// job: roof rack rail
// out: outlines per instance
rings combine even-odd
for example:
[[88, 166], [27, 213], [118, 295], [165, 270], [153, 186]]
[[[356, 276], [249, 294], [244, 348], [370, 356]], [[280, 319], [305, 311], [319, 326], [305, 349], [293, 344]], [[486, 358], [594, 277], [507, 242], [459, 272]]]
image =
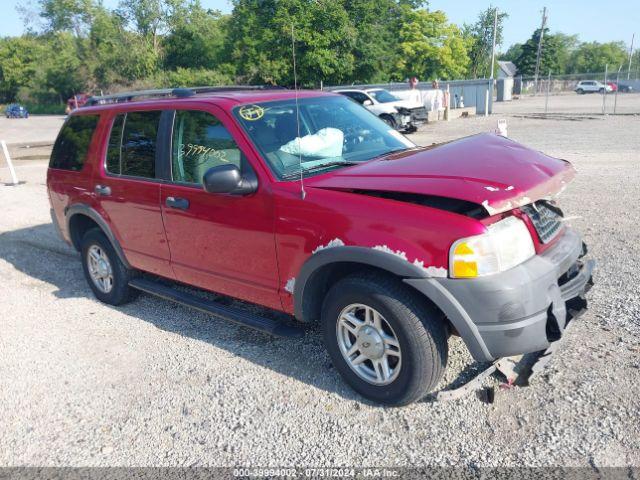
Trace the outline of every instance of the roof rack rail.
[[109, 95], [95, 96], [90, 97], [86, 102], [86, 106], [116, 103], [130, 102], [136, 99], [160, 97], [176, 97], [180, 98], [189, 97], [201, 93], [266, 90], [273, 90], [284, 89], [285, 87], [266, 85], [241, 85], [237, 86], [215, 86], [185, 87], [162, 89], [155, 89], [124, 92]]

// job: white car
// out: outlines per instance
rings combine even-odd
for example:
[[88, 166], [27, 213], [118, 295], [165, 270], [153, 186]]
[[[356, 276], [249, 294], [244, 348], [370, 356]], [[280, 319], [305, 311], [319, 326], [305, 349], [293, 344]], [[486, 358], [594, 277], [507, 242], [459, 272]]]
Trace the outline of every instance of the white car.
[[342, 89], [334, 90], [334, 92], [347, 96], [363, 106], [386, 122], [388, 125], [397, 130], [407, 132], [413, 132], [417, 130], [417, 126], [426, 120], [426, 110], [423, 105], [409, 101], [400, 99], [387, 90], [380, 88], [373, 88], [369, 89]]
[[606, 92], [608, 93], [613, 91], [613, 89], [610, 85], [606, 85], [598, 81], [588, 80], [583, 81], [579, 81], [574, 91], [579, 94], [592, 93], [602, 93]]

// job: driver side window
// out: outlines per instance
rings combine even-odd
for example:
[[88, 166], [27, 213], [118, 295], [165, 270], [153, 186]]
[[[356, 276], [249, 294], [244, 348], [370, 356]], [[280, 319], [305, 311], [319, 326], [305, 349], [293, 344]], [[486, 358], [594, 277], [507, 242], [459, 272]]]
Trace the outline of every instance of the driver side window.
[[229, 132], [215, 116], [207, 112], [187, 110], [183, 111], [176, 111], [173, 130], [171, 173], [173, 182], [183, 183], [202, 184], [203, 176], [207, 170], [218, 165], [233, 164], [237, 166], [241, 172], [245, 170], [246, 160]]

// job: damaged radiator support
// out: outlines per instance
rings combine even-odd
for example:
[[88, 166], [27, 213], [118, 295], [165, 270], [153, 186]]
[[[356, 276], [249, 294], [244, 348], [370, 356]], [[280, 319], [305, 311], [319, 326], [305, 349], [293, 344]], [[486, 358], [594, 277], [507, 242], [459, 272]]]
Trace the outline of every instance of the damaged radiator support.
[[[559, 350], [564, 334], [559, 339], [551, 343], [547, 349], [532, 353], [521, 355], [499, 358], [469, 381], [463, 385], [454, 389], [438, 391], [435, 395], [436, 401], [451, 401], [459, 399], [476, 392], [481, 400], [487, 403], [493, 403], [495, 396], [495, 387], [483, 387], [483, 382], [497, 371], [505, 378], [506, 382], [500, 384], [500, 388], [505, 390], [520, 386], [528, 386], [530, 381], [539, 375], [550, 362], [551, 358]], [[564, 330], [565, 334], [572, 321], [576, 319], [586, 311], [586, 302], [585, 298], [575, 297], [568, 305], [567, 325]]]

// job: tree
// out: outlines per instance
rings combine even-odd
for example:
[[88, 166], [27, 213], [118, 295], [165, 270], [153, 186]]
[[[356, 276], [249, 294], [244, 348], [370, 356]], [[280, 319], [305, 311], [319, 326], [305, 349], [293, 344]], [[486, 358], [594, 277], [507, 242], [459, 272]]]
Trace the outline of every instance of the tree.
[[234, 0], [234, 4], [226, 48], [230, 53], [230, 60], [234, 65], [242, 82], [293, 85], [293, 62], [291, 44], [292, 25], [295, 33], [298, 76], [301, 85], [316, 86], [320, 83], [339, 83], [351, 78], [354, 68], [353, 48], [356, 34], [341, 0]]
[[557, 45], [556, 56], [557, 54], [557, 61], [559, 70], [558, 73], [573, 73], [570, 63], [570, 59], [575, 50], [577, 49], [580, 44], [578, 35], [568, 35], [561, 32], [559, 32], [552, 34], [553, 40]]
[[569, 60], [569, 67], [572, 73], [595, 73], [604, 72], [607, 64], [610, 70], [616, 70], [623, 65], [627, 65], [628, 61], [628, 51], [623, 42], [612, 42], [606, 43], [590, 42], [588, 43], [582, 43], [572, 54]]
[[520, 55], [522, 54], [522, 47], [523, 45], [519, 43], [515, 43], [508, 48], [507, 51], [499, 55], [499, 59], [505, 61], [510, 61], [515, 63]]
[[93, 78], [94, 87], [105, 89], [114, 84], [127, 84], [131, 82], [151, 75], [158, 69], [158, 56], [149, 42], [143, 37], [127, 29], [127, 19], [123, 17], [119, 11], [110, 11], [102, 8], [96, 15], [88, 39], [88, 49], [91, 53], [91, 57], [84, 60], [90, 65]]
[[170, 7], [164, 0], [121, 0], [118, 13], [132, 24], [136, 31], [146, 39], [151, 40], [155, 54], [159, 54], [159, 37], [161, 33], [167, 25], [168, 12]]
[[[465, 25], [463, 29], [465, 38], [469, 41], [469, 55], [470, 61], [469, 76], [476, 79], [480, 76], [489, 77], [491, 73], [491, 55], [493, 43], [493, 38], [495, 15], [497, 7], [490, 6], [479, 14], [477, 21], [472, 25]], [[504, 12], [499, 12], [497, 20], [496, 39], [496, 48], [503, 43], [503, 35], [504, 21], [508, 18], [508, 14]]]
[[461, 78], [466, 74], [469, 61], [466, 44], [458, 27], [447, 22], [446, 15], [441, 11], [414, 10], [409, 8], [404, 8], [404, 17], [399, 36], [399, 55], [396, 62], [398, 79], [416, 75], [421, 78]]
[[197, 0], [185, 12], [181, 9], [174, 12], [170, 18], [171, 30], [163, 40], [164, 62], [166, 68], [175, 69], [179, 67], [188, 68], [214, 68], [223, 62], [224, 46], [229, 17], [221, 15], [219, 11], [205, 10]]
[[[545, 28], [540, 58], [540, 75], [545, 75], [551, 71], [554, 74], [560, 74], [565, 72], [565, 66], [561, 63], [563, 56], [563, 49], [566, 48], [565, 36], [561, 36], [549, 34], [549, 29]], [[534, 75], [539, 41], [541, 30], [537, 28], [531, 38], [524, 43], [520, 54], [514, 62], [520, 74], [525, 75]]]
[[355, 65], [352, 80], [363, 83], [388, 81], [394, 73], [395, 57], [397, 53], [397, 40], [402, 18], [402, 8], [396, 0], [345, 0], [345, 9], [355, 30], [356, 34], [353, 50]]
[[45, 22], [45, 27], [49, 32], [67, 31], [71, 32], [78, 38], [84, 36], [92, 22], [94, 13], [97, 6], [93, 0], [39, 0], [40, 15]]
[[15, 100], [19, 90], [22, 86], [26, 85], [35, 74], [38, 61], [42, 56], [43, 46], [36, 36], [32, 35], [26, 36], [0, 39], [0, 101], [5, 102], [10, 102]]

